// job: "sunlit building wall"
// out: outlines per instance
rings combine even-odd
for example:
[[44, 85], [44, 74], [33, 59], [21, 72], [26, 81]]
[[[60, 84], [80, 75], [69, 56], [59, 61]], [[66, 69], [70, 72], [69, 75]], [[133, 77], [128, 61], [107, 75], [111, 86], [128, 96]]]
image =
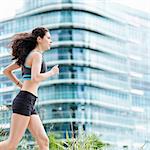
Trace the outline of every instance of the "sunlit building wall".
[[[24, 0], [24, 6], [17, 14], [14, 18], [0, 22], [0, 84], [0, 100], [1, 110], [0, 115], [1, 119], [0, 121], [1, 127], [9, 129], [9, 125], [10, 121], [8, 116], [11, 116], [11, 104], [13, 99], [18, 92], [16, 86], [2, 74], [2, 69], [11, 62], [10, 51], [8, 46], [11, 36], [18, 32], [30, 31], [34, 28], [40, 26], [47, 27], [50, 31], [53, 43], [51, 49], [44, 53], [44, 57], [49, 71], [54, 64], [59, 64], [60, 70], [60, 74], [49, 79], [41, 83], [39, 90], [39, 100], [37, 103], [37, 110], [39, 113], [42, 121], [47, 132], [55, 132], [61, 134], [60, 138], [65, 138], [67, 129], [71, 137], [74, 130], [74, 136], [78, 135], [84, 130], [88, 133], [95, 133], [104, 141], [114, 145], [114, 149], [120, 150], [123, 146], [133, 150], [147, 142], [149, 138], [150, 116], [150, 95], [149, 90], [150, 76], [149, 71], [150, 67], [148, 62], [150, 58], [148, 45], [150, 37], [149, 23], [150, 19], [150, 15], [106, 1], [93, 1], [91, 2], [83, 0], [41, 0], [37, 1], [33, 0]], [[21, 81], [21, 72], [19, 70], [15, 72], [17, 76]], [[27, 132], [27, 137], [30, 141], [31, 136]]]

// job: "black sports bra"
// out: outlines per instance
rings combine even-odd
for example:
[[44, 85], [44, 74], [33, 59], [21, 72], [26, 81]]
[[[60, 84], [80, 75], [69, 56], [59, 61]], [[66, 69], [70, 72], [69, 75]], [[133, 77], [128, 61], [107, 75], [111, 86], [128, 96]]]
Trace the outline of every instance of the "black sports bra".
[[[22, 66], [22, 74], [23, 80], [31, 80], [31, 66], [23, 65]], [[43, 59], [41, 66], [41, 70], [40, 73], [43, 73], [47, 71], [47, 67], [45, 62], [44, 61]]]

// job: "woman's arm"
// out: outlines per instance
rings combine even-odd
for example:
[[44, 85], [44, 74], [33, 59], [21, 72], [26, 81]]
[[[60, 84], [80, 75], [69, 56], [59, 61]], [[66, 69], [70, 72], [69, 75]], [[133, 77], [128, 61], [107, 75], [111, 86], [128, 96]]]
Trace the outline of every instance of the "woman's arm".
[[14, 62], [13, 63], [9, 65], [3, 70], [3, 74], [5, 75], [13, 82], [18, 86], [21, 88], [22, 86], [22, 84], [19, 80], [14, 74], [13, 71], [21, 67]]
[[58, 65], [54, 66], [50, 71], [44, 73], [40, 73], [41, 69], [42, 59], [42, 55], [40, 53], [36, 52], [35, 52], [31, 55], [33, 55], [32, 64], [31, 75], [31, 79], [35, 82], [39, 82], [45, 80], [50, 77], [54, 75], [59, 73], [59, 70]]

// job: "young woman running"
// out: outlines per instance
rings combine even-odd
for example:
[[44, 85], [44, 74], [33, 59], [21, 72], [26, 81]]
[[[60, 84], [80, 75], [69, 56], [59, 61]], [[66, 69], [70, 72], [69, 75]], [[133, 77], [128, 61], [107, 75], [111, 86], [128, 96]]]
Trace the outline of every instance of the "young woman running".
[[[8, 66], [4, 69], [3, 73], [18, 86], [20, 87], [20, 91], [14, 99], [12, 106], [12, 110], [13, 112], [11, 118], [10, 133], [8, 139], [4, 141], [0, 142], [0, 150], [16, 150], [18, 144], [25, 132], [27, 128], [28, 128], [32, 135], [36, 140], [40, 150], [49, 150], [49, 140], [38, 114], [36, 112], [34, 107], [36, 100], [38, 97], [37, 90], [38, 92], [39, 83], [44, 80], [50, 77], [59, 73], [58, 65], [54, 66], [50, 71], [47, 71], [46, 65], [42, 57], [43, 52], [50, 49], [51, 43], [51, 38], [48, 29], [41, 27], [33, 29], [31, 33], [22, 33], [15, 35], [13, 39], [11, 44], [13, 60], [17, 60]], [[24, 79], [22, 84], [13, 73], [13, 70], [19, 69], [17, 68], [21, 68], [22, 72], [23, 79]]]

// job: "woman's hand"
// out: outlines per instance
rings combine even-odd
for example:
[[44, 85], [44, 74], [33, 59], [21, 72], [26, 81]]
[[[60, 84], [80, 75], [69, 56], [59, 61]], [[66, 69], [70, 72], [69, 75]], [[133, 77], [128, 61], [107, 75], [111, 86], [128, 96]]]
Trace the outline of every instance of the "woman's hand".
[[21, 89], [23, 85], [23, 82], [22, 84], [19, 80], [18, 83], [16, 85]]
[[58, 65], [54, 65], [56, 66], [52, 67], [51, 71], [53, 72], [53, 75], [59, 74], [59, 69]]
[[20, 84], [18, 85], [20, 89], [22, 88], [23, 84], [22, 83], [18, 83]]

